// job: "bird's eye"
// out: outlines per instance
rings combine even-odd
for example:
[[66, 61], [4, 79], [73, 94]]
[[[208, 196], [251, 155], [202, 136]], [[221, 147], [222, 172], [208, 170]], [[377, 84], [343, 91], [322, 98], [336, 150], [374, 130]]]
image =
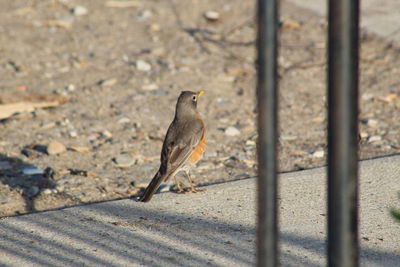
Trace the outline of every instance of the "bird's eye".
[[197, 99], [196, 95], [193, 95], [192, 98], [193, 101], [197, 101]]

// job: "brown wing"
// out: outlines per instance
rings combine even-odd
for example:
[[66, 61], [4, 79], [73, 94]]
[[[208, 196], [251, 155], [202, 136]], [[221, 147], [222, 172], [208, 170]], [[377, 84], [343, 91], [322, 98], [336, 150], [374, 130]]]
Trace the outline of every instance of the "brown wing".
[[[172, 173], [174, 172], [185, 163], [201, 140], [204, 134], [205, 129], [203, 124], [199, 120], [195, 119], [184, 123], [173, 123], [168, 130], [167, 135], [165, 139], [161, 156], [161, 162], [165, 167], [164, 173]], [[172, 127], [177, 126], [174, 128]]]

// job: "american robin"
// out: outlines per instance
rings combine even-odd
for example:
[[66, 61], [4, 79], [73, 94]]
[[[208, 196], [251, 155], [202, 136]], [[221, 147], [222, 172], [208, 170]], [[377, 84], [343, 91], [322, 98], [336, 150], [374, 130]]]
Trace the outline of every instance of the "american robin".
[[[195, 92], [187, 91], [182, 91], [178, 99], [176, 106], [175, 116], [169, 127], [163, 143], [161, 154], [161, 163], [159, 169], [141, 197], [140, 196], [139, 201], [146, 202], [150, 201], [152, 197], [162, 182], [167, 181], [170, 177], [174, 177], [179, 171], [183, 170], [191, 185], [191, 192], [195, 192], [202, 191], [194, 188], [190, 175], [189, 168], [200, 160], [205, 149], [206, 141], [206, 127], [202, 117], [197, 110], [197, 104], [198, 98], [204, 94], [204, 91]], [[179, 192], [185, 192], [180, 186], [179, 182], [175, 179]]]

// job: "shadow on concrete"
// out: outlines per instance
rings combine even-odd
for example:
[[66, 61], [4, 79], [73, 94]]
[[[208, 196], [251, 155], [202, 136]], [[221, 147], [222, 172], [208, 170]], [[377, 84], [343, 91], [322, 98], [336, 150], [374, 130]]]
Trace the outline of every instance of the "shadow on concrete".
[[[51, 189], [55, 188], [55, 182], [51, 180], [49, 176], [45, 173], [41, 174], [24, 174], [23, 170], [31, 169], [29, 170], [38, 169], [37, 167], [29, 163], [25, 162], [19, 158], [13, 157], [9, 157], [5, 155], [0, 153], [0, 161], [3, 165], [0, 169], [0, 183], [7, 185], [11, 189], [18, 190], [22, 191], [22, 196], [24, 200], [25, 204], [25, 210], [18, 211], [22, 213], [36, 212], [35, 203], [35, 198], [39, 195], [40, 189], [51, 188]], [[3, 200], [8, 202], [8, 199]]]
[[[130, 266], [140, 264], [148, 266], [187, 266], [220, 265], [250, 266], [255, 264], [255, 230], [253, 226], [229, 223], [208, 216], [190, 217], [181, 214], [149, 210], [143, 205], [126, 202], [129, 205], [122, 205], [118, 202], [109, 202], [84, 206], [60, 211], [36, 213], [30, 215], [8, 218], [0, 220], [0, 255], [0, 265], [9, 263], [48, 266], [60, 266], [64, 265], [73, 266]], [[318, 254], [322, 259], [325, 253], [325, 242], [316, 238], [312, 238], [298, 234], [281, 233], [281, 242], [292, 247], [297, 247]], [[394, 265], [400, 261], [400, 255], [395, 253], [368, 249], [364, 249], [361, 254], [372, 264], [379, 266], [383, 261]], [[283, 266], [321, 266], [316, 263], [288, 251], [281, 252]]]
[[[379, 266], [381, 267], [386, 266], [388, 267], [397, 266], [400, 261], [400, 253], [398, 253], [376, 249], [361, 247], [360, 256], [360, 266]], [[311, 253], [315, 253], [321, 255], [325, 255], [326, 244], [325, 240], [304, 236], [300, 234], [288, 233], [281, 233], [281, 243], [289, 245], [292, 247], [298, 247]], [[283, 252], [283, 258], [290, 264], [284, 266], [321, 266], [308, 261], [304, 258], [296, 257], [287, 252]]]
[[[253, 244], [254, 230], [241, 226], [228, 226], [217, 221], [207, 220], [195, 220], [178, 215], [163, 213], [156, 213], [139, 208], [117, 208], [110, 202], [102, 205], [95, 205], [85, 206], [83, 212], [75, 214], [72, 209], [67, 209], [62, 212], [50, 212], [45, 215], [46, 221], [41, 220], [40, 213], [24, 216], [9, 218], [11, 220], [16, 219], [26, 227], [19, 227], [18, 224], [8, 223], [8, 219], [0, 222], [0, 248], [1, 254], [19, 258], [23, 261], [44, 266], [64, 265], [117, 266], [133, 264], [144, 264], [150, 266], [183, 265], [198, 265], [213, 264], [212, 254], [224, 258], [229, 261], [233, 260], [241, 265], [252, 265], [254, 254]], [[3, 243], [13, 244], [12, 248]], [[209, 252], [210, 258], [204, 257]], [[0, 258], [0, 263], [7, 264]]]

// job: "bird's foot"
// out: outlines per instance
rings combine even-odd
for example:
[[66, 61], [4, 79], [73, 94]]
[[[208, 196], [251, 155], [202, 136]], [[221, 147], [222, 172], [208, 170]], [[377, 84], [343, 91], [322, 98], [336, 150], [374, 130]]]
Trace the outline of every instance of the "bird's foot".
[[189, 189], [188, 193], [192, 193], [203, 192], [207, 190], [205, 189], [200, 189], [193, 187]]
[[207, 190], [205, 189], [200, 189], [193, 187], [195, 186], [188, 187], [184, 187], [186, 188], [179, 186], [181, 185], [177, 186], [176, 184], [174, 191], [179, 194], [185, 194], [192, 193], [203, 192]]
[[206, 190], [204, 189], [200, 189], [193, 187], [189, 187], [191, 188], [186, 188], [182, 189], [179, 191], [177, 192], [183, 194], [195, 193], [199, 192], [203, 192]]
[[183, 188], [180, 188], [176, 190], [176, 193], [179, 194], [186, 194], [187, 192], [187, 190]]

